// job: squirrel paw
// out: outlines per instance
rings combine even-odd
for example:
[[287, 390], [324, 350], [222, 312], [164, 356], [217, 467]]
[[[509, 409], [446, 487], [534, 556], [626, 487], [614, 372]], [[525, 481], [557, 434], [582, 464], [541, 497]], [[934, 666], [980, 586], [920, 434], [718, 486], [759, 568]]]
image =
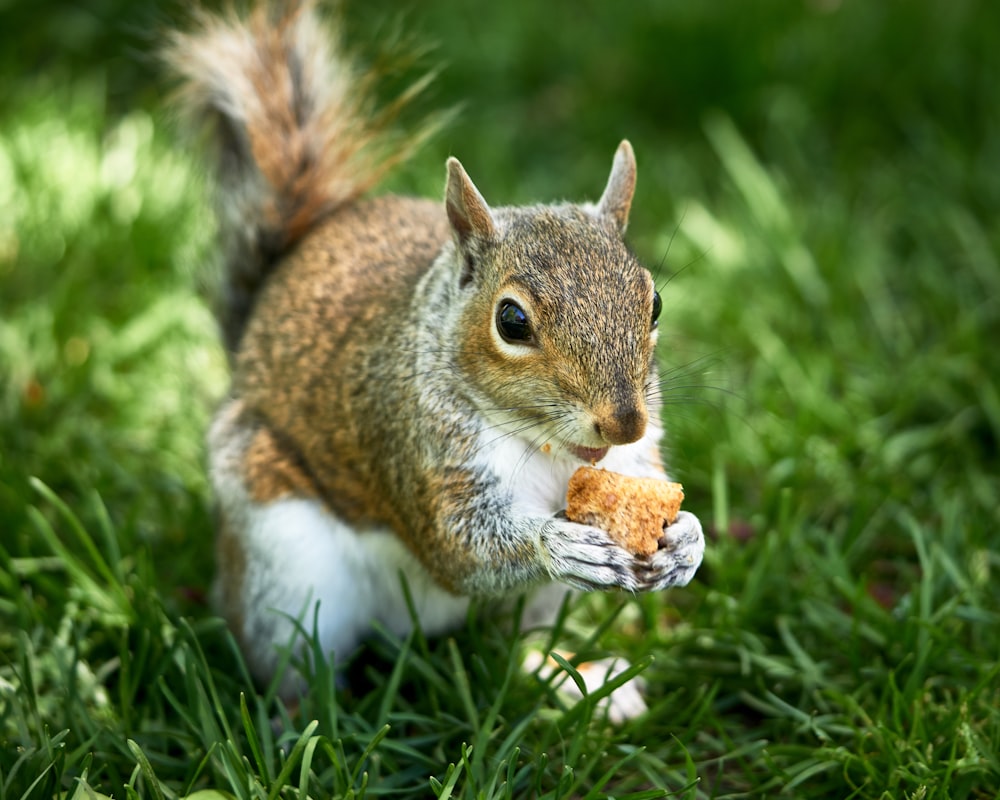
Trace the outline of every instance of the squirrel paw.
[[[523, 664], [525, 671], [536, 674], [542, 681], [552, 681], [552, 685], [559, 693], [572, 702], [579, 702], [587, 694], [593, 693], [629, 667], [628, 662], [620, 658], [606, 658], [580, 664], [575, 668], [584, 685], [583, 689], [576, 684], [554, 659], [545, 657], [539, 650], [529, 650], [525, 656]], [[648, 711], [644, 696], [646, 681], [640, 676], [636, 676], [620, 686], [600, 701], [597, 707], [605, 713], [610, 724], [620, 725]], [[559, 652], [564, 658], [571, 659], [571, 654]]]
[[674, 523], [665, 529], [660, 549], [639, 566], [637, 577], [640, 591], [652, 591], [688, 584], [702, 562], [705, 544], [701, 523], [694, 515], [686, 511], [680, 511]]
[[563, 520], [552, 520], [552, 525], [548, 526], [543, 534], [543, 544], [548, 555], [550, 575], [557, 580], [583, 590], [606, 589], [622, 589], [635, 592], [643, 588], [643, 579], [636, 572], [644, 566], [642, 561], [615, 543], [606, 532], [599, 529]]
[[623, 549], [602, 530], [558, 519], [543, 541], [549, 556], [549, 569], [552, 577], [574, 587], [586, 590], [603, 589], [621, 589], [634, 592], [654, 591], [688, 584], [702, 562], [705, 545], [701, 522], [688, 511], [681, 511], [673, 524], [666, 528], [660, 549], [650, 557], [637, 556]]

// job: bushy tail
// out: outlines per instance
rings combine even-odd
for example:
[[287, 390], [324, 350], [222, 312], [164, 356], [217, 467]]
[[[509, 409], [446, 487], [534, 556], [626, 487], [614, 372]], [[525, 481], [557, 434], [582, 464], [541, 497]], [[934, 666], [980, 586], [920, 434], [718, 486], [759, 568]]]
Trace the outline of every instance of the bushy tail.
[[218, 175], [220, 216], [226, 263], [218, 312], [227, 349], [234, 353], [257, 292], [279, 258], [319, 220], [371, 188], [391, 165], [405, 157], [428, 131], [429, 126], [405, 140], [391, 137], [386, 128], [394, 112], [427, 81], [423, 81], [387, 109], [377, 112], [363, 90], [372, 76], [359, 73], [341, 51], [337, 34], [330, 23], [320, 19], [311, 0], [292, 0], [275, 9], [261, 5], [245, 16], [197, 13], [192, 31], [171, 34], [164, 54], [169, 67], [181, 78], [178, 106], [198, 123], [211, 127]]

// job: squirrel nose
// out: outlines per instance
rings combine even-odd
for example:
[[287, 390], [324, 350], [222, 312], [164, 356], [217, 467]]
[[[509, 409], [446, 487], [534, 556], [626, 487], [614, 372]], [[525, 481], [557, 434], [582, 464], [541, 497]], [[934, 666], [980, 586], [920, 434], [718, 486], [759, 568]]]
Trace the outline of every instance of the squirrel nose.
[[640, 439], [644, 434], [648, 418], [647, 410], [644, 405], [636, 403], [612, 408], [609, 413], [601, 414], [594, 422], [595, 431], [608, 443], [614, 445], [631, 443]]

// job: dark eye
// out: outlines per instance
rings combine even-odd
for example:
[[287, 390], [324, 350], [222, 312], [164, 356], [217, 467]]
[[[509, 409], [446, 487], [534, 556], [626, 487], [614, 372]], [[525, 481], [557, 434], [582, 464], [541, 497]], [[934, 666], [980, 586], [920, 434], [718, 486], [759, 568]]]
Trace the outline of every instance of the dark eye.
[[651, 328], [656, 328], [658, 324], [658, 319], [662, 310], [662, 302], [659, 293], [654, 290], [652, 306], [651, 323]]
[[512, 301], [504, 300], [498, 308], [496, 320], [497, 328], [503, 338], [509, 342], [526, 342], [531, 340], [532, 335], [527, 315], [522, 308]]

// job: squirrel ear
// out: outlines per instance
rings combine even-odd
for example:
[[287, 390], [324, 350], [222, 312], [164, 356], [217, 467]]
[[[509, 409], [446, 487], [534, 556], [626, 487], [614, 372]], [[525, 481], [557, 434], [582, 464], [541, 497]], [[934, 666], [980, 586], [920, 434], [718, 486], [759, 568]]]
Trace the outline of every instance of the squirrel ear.
[[636, 181], [636, 165], [633, 149], [628, 140], [623, 140], [616, 151], [610, 176], [606, 187], [598, 205], [600, 215], [613, 219], [620, 233], [624, 235], [628, 222], [628, 218]]
[[446, 211], [452, 227], [463, 244], [472, 237], [483, 240], [493, 238], [495, 229], [489, 206], [466, 172], [459, 160], [451, 156], [447, 162]]

